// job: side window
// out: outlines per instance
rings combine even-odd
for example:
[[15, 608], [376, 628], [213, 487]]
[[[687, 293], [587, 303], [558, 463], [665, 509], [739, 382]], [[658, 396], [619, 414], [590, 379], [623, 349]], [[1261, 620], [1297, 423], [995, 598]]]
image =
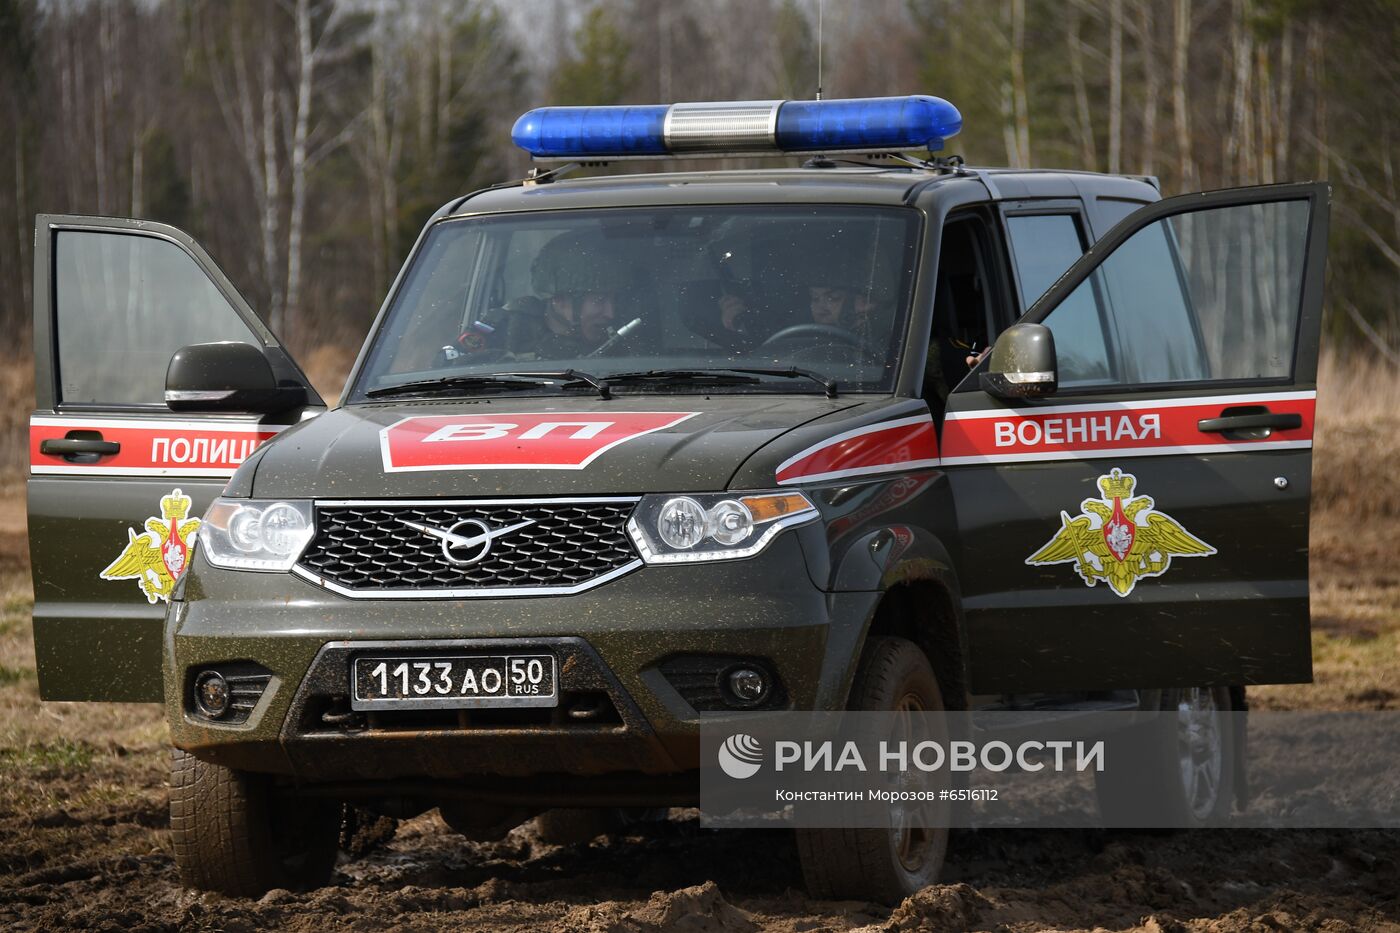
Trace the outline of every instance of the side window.
[[119, 405], [164, 405], [165, 376], [171, 356], [184, 345], [233, 339], [258, 346], [263, 345], [193, 258], [176, 244], [155, 237], [121, 233], [62, 231], [55, 236], [55, 297], [60, 403]]
[[968, 357], [984, 349], [998, 330], [993, 310], [998, 288], [990, 263], [991, 249], [987, 225], [979, 214], [951, 218], [943, 227], [938, 264], [930, 350], [925, 375], [924, 397], [932, 404], [939, 404], [969, 372]]
[[1078, 305], [1108, 295], [1122, 370], [1106, 382], [1129, 385], [1206, 380], [1281, 378], [1290, 375], [1301, 299], [1309, 215], [1308, 202], [1296, 200], [1215, 208], [1172, 215], [1137, 231], [1104, 260], [1043, 322], [1056, 333], [1057, 352], [1061, 353], [1061, 318], [1074, 319]]
[[[1076, 215], [1067, 214], [1011, 215], [1007, 219], [1021, 295], [1022, 313], [1061, 276], [1084, 252], [1084, 240]], [[1045, 322], [1055, 335], [1060, 383], [1064, 387], [1086, 386], [1114, 381], [1114, 367], [1109, 348], [1108, 334], [1098, 296], [1092, 288], [1082, 288], [1075, 291]]]

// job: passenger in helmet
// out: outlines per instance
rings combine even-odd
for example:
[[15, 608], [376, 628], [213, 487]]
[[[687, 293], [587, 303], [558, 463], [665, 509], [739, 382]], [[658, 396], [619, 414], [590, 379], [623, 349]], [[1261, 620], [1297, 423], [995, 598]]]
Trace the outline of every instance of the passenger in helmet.
[[563, 232], [543, 245], [531, 265], [531, 284], [536, 296], [519, 299], [511, 310], [509, 344], [516, 357], [542, 359], [577, 359], [595, 350], [607, 341], [617, 310], [619, 295], [627, 285], [626, 266], [616, 247], [596, 231]]
[[[752, 309], [745, 297], [731, 292], [719, 296], [710, 326], [700, 318], [694, 329], [722, 343], [733, 345], [741, 341], [725, 338], [724, 333], [757, 337], [759, 342], [770, 333], [802, 324], [832, 325], [856, 332], [863, 338], [871, 336], [879, 326], [887, 324], [886, 312], [892, 313], [898, 277], [893, 255], [852, 242], [821, 242], [815, 246], [809, 243], [788, 244], [787, 267], [777, 273], [765, 272], [771, 280], [792, 282], [792, 310], [784, 317]], [[762, 320], [768, 327], [756, 326]]]

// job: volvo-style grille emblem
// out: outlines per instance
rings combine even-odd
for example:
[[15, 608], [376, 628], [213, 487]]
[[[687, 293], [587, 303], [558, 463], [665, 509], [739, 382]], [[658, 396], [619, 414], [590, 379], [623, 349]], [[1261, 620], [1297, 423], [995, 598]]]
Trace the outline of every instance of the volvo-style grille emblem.
[[509, 526], [493, 528], [483, 521], [476, 519], [467, 519], [460, 521], [445, 529], [401, 519], [401, 523], [440, 540], [443, 557], [451, 564], [462, 566], [478, 563], [489, 554], [493, 540], [533, 524], [534, 520], [525, 520]]

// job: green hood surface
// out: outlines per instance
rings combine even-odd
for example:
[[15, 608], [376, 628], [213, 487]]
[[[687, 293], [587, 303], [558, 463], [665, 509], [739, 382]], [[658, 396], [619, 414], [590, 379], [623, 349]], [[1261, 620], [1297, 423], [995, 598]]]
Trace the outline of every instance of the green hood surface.
[[[464, 399], [342, 407], [305, 422], [269, 442], [256, 467], [252, 495], [261, 498], [358, 498], [598, 495], [724, 490], [736, 479], [745, 487], [772, 485], [771, 469], [735, 474], [761, 448], [764, 462], [785, 453], [768, 445], [794, 429], [822, 418], [837, 426], [846, 420], [830, 417], [853, 408], [870, 409], [857, 398], [693, 394], [667, 397], [627, 395], [613, 400], [548, 397], [501, 399]], [[587, 435], [589, 420], [632, 417], [632, 413], [646, 413], [636, 419], [650, 431], [607, 444], [583, 466], [539, 468], [540, 434], [569, 443], [575, 431]], [[498, 465], [460, 465], [461, 461], [481, 460], [485, 445], [471, 441], [486, 434]], [[414, 459], [412, 467], [404, 468], [406, 446], [445, 461], [440, 467]], [[513, 445], [489, 434], [527, 431], [534, 424], [536, 437]], [[560, 426], [541, 428], [540, 421], [557, 421]]]

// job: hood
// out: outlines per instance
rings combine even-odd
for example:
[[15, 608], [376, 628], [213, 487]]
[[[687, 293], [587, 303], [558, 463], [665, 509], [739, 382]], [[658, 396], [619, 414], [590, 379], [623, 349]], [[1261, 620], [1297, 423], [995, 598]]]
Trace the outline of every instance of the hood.
[[794, 429], [866, 405], [858, 398], [718, 395], [629, 396], [609, 400], [569, 398], [460, 399], [385, 405], [359, 405], [332, 410], [288, 430], [265, 445], [256, 468], [251, 495], [262, 498], [368, 498], [602, 495], [725, 490], [751, 456]]

